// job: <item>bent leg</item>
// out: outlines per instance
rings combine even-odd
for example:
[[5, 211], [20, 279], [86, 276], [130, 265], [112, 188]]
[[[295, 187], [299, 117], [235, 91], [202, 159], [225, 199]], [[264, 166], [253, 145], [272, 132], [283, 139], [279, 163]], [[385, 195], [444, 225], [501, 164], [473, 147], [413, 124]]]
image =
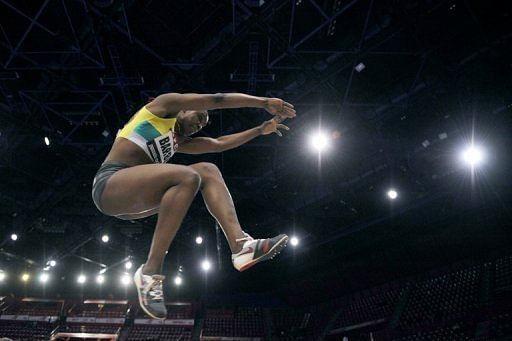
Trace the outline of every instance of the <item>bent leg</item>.
[[202, 162], [190, 165], [201, 177], [201, 185], [200, 189], [206, 206], [210, 213], [217, 221], [221, 227], [227, 239], [232, 253], [240, 252], [241, 246], [236, 240], [245, 236], [238, 220], [234, 204], [231, 196], [222, 176], [217, 166], [211, 163]]
[[194, 198], [200, 186], [200, 176], [196, 173], [191, 173], [191, 176], [184, 179], [177, 185], [168, 189], [162, 198], [160, 204], [160, 211], [150, 250], [147, 261], [144, 266], [143, 271], [144, 274], [150, 274], [161, 273], [163, 263], [166, 253]]
[[189, 207], [199, 188], [201, 180], [199, 174], [189, 167], [180, 165], [162, 164], [152, 164], [150, 165], [141, 165], [123, 169], [115, 173], [107, 182], [101, 198], [102, 208], [107, 213], [125, 219], [136, 219], [159, 212], [157, 222], [149, 255], [143, 270], [144, 274], [152, 274], [159, 273], [166, 253]]

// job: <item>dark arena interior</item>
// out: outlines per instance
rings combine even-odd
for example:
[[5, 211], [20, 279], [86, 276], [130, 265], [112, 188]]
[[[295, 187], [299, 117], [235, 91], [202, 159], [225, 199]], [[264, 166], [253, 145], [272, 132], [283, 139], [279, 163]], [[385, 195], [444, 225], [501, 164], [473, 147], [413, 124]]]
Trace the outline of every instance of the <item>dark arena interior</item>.
[[[436, 340], [512, 340], [512, 231], [511, 192], [512, 100], [512, 10], [507, 1], [439, 0], [0, 0], [0, 340], [278, 340], [403, 341]], [[266, 102], [276, 98], [292, 104], [297, 114], [282, 121], [291, 130], [258, 136], [230, 150], [198, 154], [176, 153], [168, 163], [121, 169], [119, 173], [140, 167], [189, 168], [202, 161], [219, 170], [232, 198], [241, 227], [254, 238], [265, 239], [283, 233], [289, 235], [288, 245], [273, 259], [241, 272], [234, 269], [222, 225], [210, 213], [198, 190], [167, 253], [163, 269], [163, 297], [157, 295], [167, 312], [163, 319], [152, 319], [142, 308], [133, 276], [147, 258], [158, 217], [165, 214], [163, 199], [158, 214], [137, 219], [121, 219], [99, 212], [91, 197], [93, 180], [122, 128], [139, 109], [169, 93], [180, 100], [191, 94], [207, 99], [246, 94]], [[259, 106], [224, 107], [209, 107], [209, 123], [192, 137], [212, 141], [260, 126], [274, 116]], [[116, 201], [138, 202], [147, 186]]]

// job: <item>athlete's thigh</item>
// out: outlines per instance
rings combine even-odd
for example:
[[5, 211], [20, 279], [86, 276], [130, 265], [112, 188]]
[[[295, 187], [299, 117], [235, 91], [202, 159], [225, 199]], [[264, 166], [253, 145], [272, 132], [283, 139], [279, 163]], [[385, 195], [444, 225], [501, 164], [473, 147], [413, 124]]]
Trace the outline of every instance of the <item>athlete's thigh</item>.
[[187, 166], [170, 164], [149, 164], [135, 166], [119, 170], [110, 177], [105, 186], [101, 199], [102, 210], [108, 214], [113, 215], [140, 217], [144, 216], [145, 211], [151, 214], [156, 213], [162, 197], [169, 188], [178, 184], [195, 172], [194, 170]]

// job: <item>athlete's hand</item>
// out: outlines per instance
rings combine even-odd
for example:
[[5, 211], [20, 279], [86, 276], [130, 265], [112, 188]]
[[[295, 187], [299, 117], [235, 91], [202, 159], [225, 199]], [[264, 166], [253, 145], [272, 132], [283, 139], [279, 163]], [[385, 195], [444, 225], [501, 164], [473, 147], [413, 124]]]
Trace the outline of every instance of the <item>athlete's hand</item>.
[[293, 105], [278, 98], [266, 98], [265, 100], [264, 109], [268, 112], [273, 115], [277, 115], [282, 116], [288, 118], [292, 118], [296, 116], [296, 112]]
[[278, 136], [282, 136], [282, 132], [278, 129], [291, 130], [286, 125], [279, 123], [285, 119], [278, 117], [267, 121], [265, 121], [260, 125], [261, 135], [267, 135], [272, 133], [276, 133]]

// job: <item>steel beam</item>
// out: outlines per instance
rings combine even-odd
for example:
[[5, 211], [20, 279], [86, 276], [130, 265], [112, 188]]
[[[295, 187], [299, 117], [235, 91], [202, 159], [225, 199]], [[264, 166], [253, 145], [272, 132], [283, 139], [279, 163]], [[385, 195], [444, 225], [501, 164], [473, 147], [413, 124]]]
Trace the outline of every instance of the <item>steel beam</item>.
[[39, 23], [33, 18], [27, 15], [17, 8], [9, 3], [8, 1], [4, 0], [0, 0], [0, 3], [2, 3], [14, 11], [21, 16], [28, 20], [32, 23], [38, 27], [42, 29], [51, 35], [55, 37], [57, 34], [54, 32], [50, 30], [45, 26]]
[[[45, 1], [42, 5], [37, 13], [34, 18], [31, 19], [31, 22], [29, 26], [24, 33], [17, 44], [11, 52], [11, 53], [8, 59], [4, 65], [4, 68], [7, 68], [10, 63], [14, 57], [14, 56], [18, 54], [18, 51], [24, 41], [37, 21], [37, 20], [41, 15], [43, 11], [47, 5], [49, 1], [50, 0], [45, 0]], [[3, 1], [5, 0], [0, 0], [1, 1], [5, 2]]]

